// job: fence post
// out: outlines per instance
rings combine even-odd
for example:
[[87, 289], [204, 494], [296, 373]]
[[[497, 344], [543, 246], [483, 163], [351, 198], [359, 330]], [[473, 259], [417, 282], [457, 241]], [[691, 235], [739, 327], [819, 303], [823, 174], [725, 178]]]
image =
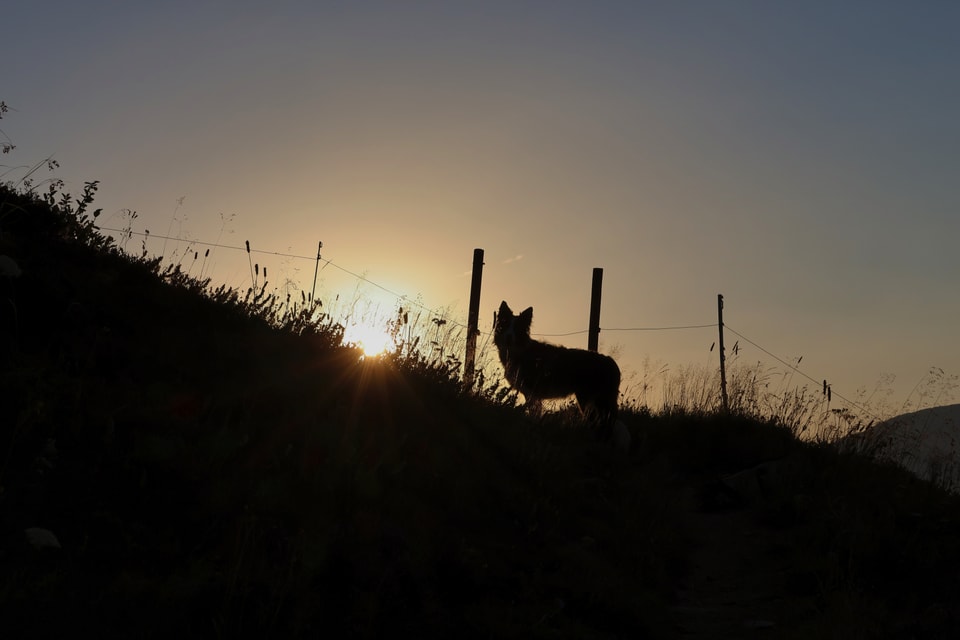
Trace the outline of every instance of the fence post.
[[724, 339], [723, 328], [723, 298], [722, 294], [718, 294], [718, 317], [719, 339], [720, 373], [720, 379], [722, 406], [724, 412], [729, 413], [729, 406], [726, 382], [725, 361]]
[[599, 336], [600, 330], [600, 317], [601, 297], [603, 270], [602, 268], [594, 268], [593, 270], [588, 338], [588, 349], [595, 352], [598, 351]]
[[476, 343], [479, 332], [478, 326], [479, 320], [479, 310], [484, 250], [477, 247], [474, 251], [470, 299], [468, 314], [468, 325], [464, 365], [464, 384], [466, 389], [472, 388], [474, 379], [476, 350]]
[[315, 265], [315, 271], [313, 280], [313, 284], [310, 297], [310, 303], [313, 304], [314, 300], [316, 283], [319, 267], [319, 263], [321, 259], [321, 255], [322, 241], [318, 241], [318, 247]]

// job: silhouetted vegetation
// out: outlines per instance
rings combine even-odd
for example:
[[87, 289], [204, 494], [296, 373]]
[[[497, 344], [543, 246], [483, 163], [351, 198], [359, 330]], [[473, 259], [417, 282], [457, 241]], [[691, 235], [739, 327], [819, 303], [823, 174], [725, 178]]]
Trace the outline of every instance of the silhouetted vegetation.
[[628, 407], [621, 413], [634, 439], [632, 452], [623, 455], [582, 427], [573, 410], [530, 418], [495, 381], [475, 395], [462, 391], [455, 362], [408, 348], [375, 360], [341, 344], [344, 330], [317, 303], [278, 301], [261, 290], [216, 289], [155, 258], [128, 255], [97, 231], [93, 181], [76, 200], [51, 183], [43, 196], [9, 185], [0, 188], [0, 253], [15, 262], [20, 273], [0, 276], [0, 398], [0, 637], [15, 638], [93, 633], [98, 637], [453, 637], [596, 638], [747, 637], [952, 638], [960, 618], [960, 510], [956, 498], [892, 466], [797, 439], [794, 425], [750, 415]]

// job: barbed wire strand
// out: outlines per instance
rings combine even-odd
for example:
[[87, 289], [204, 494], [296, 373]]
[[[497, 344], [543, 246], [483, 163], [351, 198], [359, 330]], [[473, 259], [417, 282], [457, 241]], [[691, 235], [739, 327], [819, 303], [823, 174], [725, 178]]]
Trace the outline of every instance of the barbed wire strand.
[[[467, 325], [445, 318], [445, 314], [411, 299], [405, 294], [401, 294], [366, 277], [320, 256], [310, 256], [265, 250], [173, 237], [145, 232], [139, 232], [128, 229], [119, 229], [108, 227], [97, 227], [103, 231], [112, 231], [130, 236], [134, 235], [169, 240], [178, 240], [190, 246], [197, 245], [234, 250], [273, 256], [324, 262], [324, 267], [331, 266], [359, 280], [367, 283], [409, 304], [440, 318], [460, 328], [469, 329]], [[707, 324], [617, 328], [601, 328], [601, 331], [614, 332], [637, 332], [705, 329], [717, 327], [715, 323]], [[724, 323], [724, 328], [798, 374], [817, 385], [821, 382], [815, 379], [803, 371], [797, 366], [786, 361]], [[864, 407], [833, 391], [831, 386], [831, 395], [836, 397], [879, 422], [880, 418], [873, 414]], [[540, 337], [566, 337], [589, 333], [589, 328], [565, 333], [537, 333], [531, 334]], [[483, 331], [478, 328], [478, 333], [486, 336], [488, 340], [493, 334], [488, 331]]]
[[[319, 261], [325, 263], [321, 269], [331, 266], [357, 279], [367, 283], [405, 302], [411, 306], [415, 306], [432, 315], [443, 318], [444, 314], [417, 302], [405, 294], [398, 293], [360, 274], [354, 272], [335, 263], [328, 259], [320, 257]], [[213, 243], [196, 240], [177, 238], [156, 234], [106, 227], [97, 227], [102, 231], [113, 231], [126, 234], [170, 240], [178, 240], [188, 245], [199, 245], [248, 252], [246, 247]], [[317, 261], [318, 257], [255, 249], [251, 247], [249, 253], [307, 260], [313, 262]], [[450, 323], [462, 328], [467, 328], [467, 326], [452, 320], [446, 320]]]
[[[738, 337], [802, 376], [817, 385], [821, 385], [821, 380], [817, 380], [806, 373], [794, 364], [789, 363], [732, 328], [725, 322], [723, 327]], [[879, 422], [880, 418], [861, 405], [852, 401], [835, 391], [830, 387], [831, 396], [835, 396], [857, 410]], [[823, 378], [823, 383], [827, 380]]]
[[590, 329], [584, 329], [580, 330], [562, 333], [535, 333], [531, 332], [531, 335], [541, 337], [563, 337], [588, 333]]
[[[412, 300], [405, 294], [399, 293], [364, 276], [321, 257], [319, 261], [324, 262], [324, 268], [331, 266], [359, 280], [367, 283], [409, 304], [438, 317], [442, 318], [451, 324], [467, 330], [468, 326], [454, 320], [445, 318], [443, 313]], [[164, 235], [107, 227], [97, 227], [103, 231], [111, 231], [119, 233], [168, 240], [176, 240], [189, 245], [199, 245], [248, 252], [247, 246], [237, 246], [207, 242], [198, 240], [179, 238]], [[698, 329], [717, 326], [714, 324], [699, 325], [668, 326], [662, 327], [601, 328], [601, 331], [614, 331], [623, 332]], [[256, 249], [251, 247], [249, 253], [307, 260], [313, 262], [317, 261], [318, 256], [307, 256], [296, 254]], [[565, 337], [588, 333], [590, 329], [583, 329], [564, 333], [533, 333], [532, 335], [540, 337]], [[478, 328], [479, 333], [483, 335], [492, 336], [492, 332], [483, 331]]]
[[690, 325], [666, 326], [643, 327], [621, 328], [601, 328], [601, 331], [613, 332], [659, 331], [674, 330], [686, 330], [710, 328], [717, 328], [717, 322], [708, 324]]

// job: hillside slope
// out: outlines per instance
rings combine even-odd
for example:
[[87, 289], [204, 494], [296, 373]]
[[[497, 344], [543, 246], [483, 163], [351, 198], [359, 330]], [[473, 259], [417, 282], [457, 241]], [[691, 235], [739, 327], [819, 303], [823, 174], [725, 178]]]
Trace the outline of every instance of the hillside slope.
[[2, 404], [0, 411], [0, 636], [39, 637], [90, 631], [101, 637], [351, 636], [615, 638], [728, 637], [950, 637], [960, 617], [958, 509], [955, 499], [897, 469], [796, 441], [788, 430], [747, 417], [625, 414], [636, 446], [628, 456], [597, 440], [565, 412], [534, 421], [509, 405], [462, 393], [456, 380], [421, 357], [361, 360], [357, 351], [340, 346], [335, 325], [301, 319], [280, 328], [268, 307], [224, 292], [214, 295], [177, 271], [161, 271], [156, 261], [123, 256], [97, 234], [85, 206], [44, 201], [0, 188], [0, 253], [14, 259], [23, 274], [3, 280]]

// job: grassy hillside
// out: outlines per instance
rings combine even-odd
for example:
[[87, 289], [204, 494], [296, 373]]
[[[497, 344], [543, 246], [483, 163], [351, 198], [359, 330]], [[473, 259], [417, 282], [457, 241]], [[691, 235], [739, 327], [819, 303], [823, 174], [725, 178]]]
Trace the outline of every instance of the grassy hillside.
[[77, 201], [54, 194], [39, 199], [3, 186], [0, 190], [0, 254], [14, 259], [22, 274], [0, 279], [0, 568], [0, 637], [49, 637], [92, 631], [99, 637], [388, 637], [661, 638], [953, 637], [960, 618], [960, 507], [957, 500], [895, 468], [796, 440], [788, 428], [752, 417], [626, 411], [635, 446], [628, 456], [597, 440], [565, 412], [534, 420], [494, 394], [466, 395], [442, 364], [414, 354], [361, 361], [358, 351], [341, 346], [338, 327], [312, 309], [286, 310], [263, 297], [210, 288], [148, 258], [125, 256], [93, 228], [92, 188]]

